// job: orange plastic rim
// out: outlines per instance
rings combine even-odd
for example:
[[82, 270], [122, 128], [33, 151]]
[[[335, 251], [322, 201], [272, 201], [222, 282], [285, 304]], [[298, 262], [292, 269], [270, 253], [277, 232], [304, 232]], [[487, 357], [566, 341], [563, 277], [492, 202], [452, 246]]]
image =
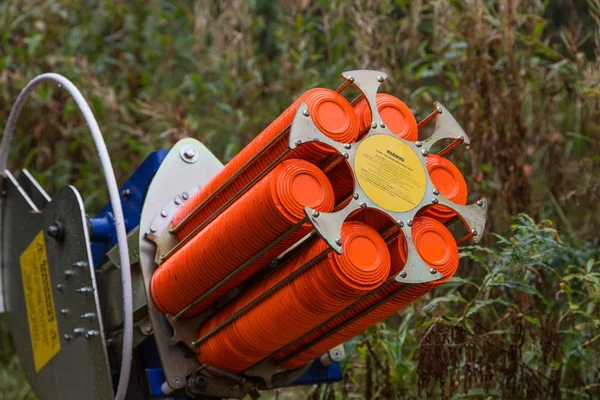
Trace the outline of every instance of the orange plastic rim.
[[[328, 89], [316, 88], [308, 91], [303, 94], [260, 134], [237, 154], [229, 163], [186, 202], [175, 214], [173, 218], [173, 225], [178, 225], [187, 216], [236, 173], [250, 160], [270, 143], [279, 134], [290, 125], [300, 104], [305, 102], [316, 125], [324, 134], [334, 140], [344, 143], [351, 143], [356, 141], [358, 136], [358, 120], [349, 102], [336, 92]], [[189, 234], [243, 188], [247, 184], [258, 175], [287, 149], [287, 135], [264, 153], [231, 183], [192, 217], [176, 234], [178, 238], [182, 239]], [[312, 142], [300, 145], [284, 159], [303, 159], [318, 165], [335, 151], [325, 144]]]
[[[344, 223], [341, 234], [342, 244], [345, 251], [341, 256], [331, 252], [323, 259], [280, 288], [264, 300], [217, 333], [199, 345], [199, 361], [233, 373], [241, 372], [317, 326], [383, 283], [389, 274], [390, 258], [384, 241], [374, 229], [360, 222], [353, 221]], [[225, 319], [305, 264], [327, 248], [323, 241], [319, 240], [272, 274], [258, 285], [242, 295], [212, 317], [202, 326], [199, 335], [203, 335]]]
[[[303, 160], [286, 160], [279, 165], [209, 225], [162, 264], [153, 276], [151, 291], [158, 308], [165, 313], [176, 314], [193, 301], [218, 283], [233, 271], [276, 239], [304, 217], [304, 207], [308, 206], [323, 212], [331, 211], [334, 204], [333, 190], [325, 174], [313, 164]], [[210, 296], [188, 312], [186, 316], [195, 315], [205, 310], [208, 306], [249, 277], [309, 232], [311, 227], [307, 223], [281, 241]]]
[[[416, 141], [418, 137], [418, 128], [416, 120], [412, 112], [408, 106], [399, 99], [391, 95], [383, 93], [378, 93], [376, 99], [377, 109], [383, 121], [394, 134], [403, 139], [410, 141]], [[372, 121], [371, 112], [367, 102], [363, 100], [356, 106], [355, 111], [359, 120], [361, 133], [366, 132]]]
[[[445, 158], [434, 154], [429, 154], [426, 161], [427, 169], [433, 184], [448, 200], [460, 205], [465, 205], [467, 201], [468, 193], [466, 182], [461, 172], [452, 162]], [[436, 205], [428, 208], [423, 215], [432, 217], [442, 222], [446, 222], [453, 218], [457, 213], [442, 205]]]

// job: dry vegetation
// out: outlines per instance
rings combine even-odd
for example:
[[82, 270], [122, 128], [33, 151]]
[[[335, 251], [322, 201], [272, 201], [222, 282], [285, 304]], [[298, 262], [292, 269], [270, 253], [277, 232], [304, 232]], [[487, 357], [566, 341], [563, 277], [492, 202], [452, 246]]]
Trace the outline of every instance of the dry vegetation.
[[[36, 74], [52, 70], [70, 77], [87, 96], [104, 132], [119, 179], [124, 180], [146, 155], [158, 148], [167, 148], [180, 138], [191, 135], [205, 143], [225, 162], [307, 88], [318, 86], [337, 88], [341, 71], [358, 68], [381, 69], [391, 74], [385, 90], [405, 100], [420, 119], [430, 112], [434, 100], [440, 100], [459, 120], [474, 142], [470, 151], [456, 151], [451, 158], [465, 170], [472, 200], [485, 195], [491, 200], [490, 231], [507, 234], [485, 237], [489, 249], [467, 248], [457, 278], [351, 343], [353, 357], [346, 362], [343, 383], [310, 389], [310, 398], [600, 398], [599, 242], [600, 207], [600, 1], [479, 0], [191, 1], [172, 2], [164, 0], [118, 2], [9, 0], [0, 3], [0, 114], [4, 120], [20, 89]], [[91, 141], [73, 103], [55, 87], [41, 87], [22, 121], [12, 160], [31, 169], [50, 191], [70, 182], [81, 190], [91, 213], [107, 200]], [[15, 399], [32, 397], [17, 373], [18, 365], [5, 334], [0, 345], [0, 398]], [[301, 392], [285, 392], [273, 396], [298, 396]]]

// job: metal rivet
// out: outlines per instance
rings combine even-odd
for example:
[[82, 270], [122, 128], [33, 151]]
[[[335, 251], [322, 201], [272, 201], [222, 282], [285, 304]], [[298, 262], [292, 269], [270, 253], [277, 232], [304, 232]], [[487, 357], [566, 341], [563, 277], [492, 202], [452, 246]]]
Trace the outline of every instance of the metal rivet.
[[378, 128], [377, 127], [377, 123], [376, 122], [372, 122], [371, 127], [374, 129]]
[[177, 197], [174, 200], [174, 201], [176, 205], [180, 205], [182, 202], [181, 198]]
[[379, 123], [381, 124], [379, 124], [381, 128], [385, 128], [386, 125], [382, 122]]
[[427, 150], [426, 149], [422, 149], [421, 152], [423, 156], [427, 156], [429, 154]]
[[433, 194], [437, 196], [438, 195], [440, 194], [439, 190], [436, 188], [433, 189]]
[[62, 292], [64, 290], [64, 286], [61, 282], [61, 284], [57, 284], [56, 287], [57, 290]]
[[312, 212], [312, 214], [314, 218], [318, 218], [320, 214], [320, 212], [316, 210]]
[[460, 135], [456, 138], [459, 139], [457, 140], [464, 141], [464, 136], [463, 135]]
[[302, 143], [303, 142], [299, 139], [298, 139], [294, 142], [296, 146], [297, 145], [301, 145]]
[[378, 82], [382, 82], [384, 81], [384, 77], [380, 75], [377, 76], [377, 80]]
[[344, 144], [344, 148], [347, 149], [351, 149], [351, 144]]
[[416, 144], [416, 147], [420, 148], [422, 146], [422, 142], [420, 141], [416, 141], [415, 146]]
[[346, 152], [345, 152], [341, 155], [346, 159], [350, 158], [349, 157], [349, 154]]
[[164, 209], [162, 209], [160, 215], [163, 217], [167, 217], [168, 215], [168, 211]]
[[150, 232], [155, 233], [157, 232], [157, 227], [155, 226], [151, 226], [150, 228]]
[[129, 198], [131, 194], [131, 190], [130, 189], [126, 189], [122, 191], [121, 194], [124, 198]]
[[189, 196], [187, 192], [183, 192], [185, 193], [182, 193], [182, 196], [183, 200], [187, 200], [189, 197]]
[[82, 315], [81, 314], [81, 318], [85, 320], [91, 320], [95, 318], [96, 318], [96, 314], [92, 313], [86, 313]]
[[341, 357], [341, 352], [339, 350], [335, 350], [333, 353], [334, 357], [339, 358], [337, 357]]
[[438, 114], [442, 114], [443, 111], [441, 107], [438, 107], [436, 111], [437, 111]]
[[473, 236], [477, 236], [478, 234], [477, 230], [476, 229], [472, 229], [471, 232]]
[[353, 196], [353, 197], [356, 201], [359, 197], [359, 193], [355, 193]]
[[398, 221], [398, 225], [400, 228], [404, 227], [404, 222], [400, 220]]
[[437, 273], [438, 271], [436, 269], [432, 268], [431, 267], [430, 272], [432, 275], [438, 274]]
[[173, 384], [178, 387], [181, 385], [181, 379], [179, 377], [175, 377], [174, 379], [173, 377]]
[[349, 76], [348, 78], [348, 82], [349, 80], [352, 84], [353, 83], [355, 82], [355, 78], [353, 76]]
[[359, 202], [359, 207], [364, 208], [367, 206], [365, 202]]
[[72, 270], [65, 270], [63, 273], [63, 275], [64, 279], [68, 279], [74, 275], [74, 271]]
[[410, 219], [407, 220], [407, 224], [410, 228], [412, 225], [413, 221]]
[[308, 109], [304, 109], [306, 110], [303, 110], [302, 114], [306, 117], [308, 117], [310, 115]]
[[335, 243], [340, 246], [342, 245], [342, 242], [340, 238], [339, 238], [335, 240]]
[[184, 145], [180, 150], [180, 157], [187, 163], [194, 163], [197, 161], [198, 157], [198, 153], [196, 149], [189, 145]]
[[63, 336], [65, 340], [70, 341], [72, 338], [73, 340], [73, 335], [69, 334], [64, 334]]
[[73, 267], [82, 268], [86, 268], [88, 267], [88, 263], [84, 261], [78, 261], [73, 264]]
[[74, 328], [73, 331], [73, 335], [71, 336], [79, 336], [87, 331], [86, 330], [86, 329], [80, 327], [78, 328]]
[[403, 270], [400, 274], [401, 279], [402, 278], [406, 278], [407, 277], [407, 273], [404, 271]]
[[149, 334], [150, 332], [151, 334], [153, 330], [151, 326], [146, 326], [144, 330], [145, 332]]
[[437, 198], [432, 198], [431, 201], [433, 204], [438, 204], [438, 202], [439, 202]]
[[95, 330], [90, 330], [86, 332], [84, 336], [85, 336], [86, 339], [90, 339], [95, 336], [99, 335], [99, 332]]
[[93, 288], [89, 287], [84, 287], [76, 289], [76, 292], [83, 293], [88, 293], [93, 291]]
[[484, 205], [484, 203], [482, 199], [480, 199], [477, 201], [477, 205], [480, 206], [480, 207]]
[[63, 315], [67, 315], [69, 313], [69, 309], [68, 308], [64, 308], [60, 310], [60, 314]]

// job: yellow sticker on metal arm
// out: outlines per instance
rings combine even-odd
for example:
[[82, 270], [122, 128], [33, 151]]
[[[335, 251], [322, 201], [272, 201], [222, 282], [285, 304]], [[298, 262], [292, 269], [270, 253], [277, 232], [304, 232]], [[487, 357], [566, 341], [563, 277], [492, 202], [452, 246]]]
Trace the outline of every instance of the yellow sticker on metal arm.
[[401, 140], [392, 136], [379, 134], [366, 138], [358, 147], [355, 155], [354, 166], [357, 181], [364, 192], [376, 205], [393, 212], [404, 212], [414, 209], [422, 200], [425, 194], [427, 182], [424, 168], [417, 153], [407, 144]]
[[41, 230], [20, 256], [20, 262], [27, 314], [35, 368], [37, 372], [55, 355], [61, 350], [58, 328], [47, 257], [44, 234]]

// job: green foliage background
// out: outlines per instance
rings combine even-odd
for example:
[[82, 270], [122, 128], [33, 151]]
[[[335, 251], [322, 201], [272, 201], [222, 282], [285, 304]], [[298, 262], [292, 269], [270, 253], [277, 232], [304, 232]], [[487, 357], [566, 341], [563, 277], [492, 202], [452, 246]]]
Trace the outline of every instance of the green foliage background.
[[[457, 150], [451, 157], [466, 175], [472, 200], [486, 195], [491, 201], [489, 232], [502, 232], [503, 236], [485, 235], [484, 248], [465, 248], [458, 277], [351, 343], [353, 357], [346, 363], [344, 381], [327, 387], [276, 392], [274, 397], [349, 398], [596, 398], [600, 397], [599, 257], [597, 232], [600, 227], [600, 1], [468, 0], [201, 1], [131, 0], [126, 2], [58, 0], [7, 0], [0, 2], [0, 119], [4, 121], [20, 89], [35, 75], [52, 70], [71, 78], [88, 98], [105, 136], [120, 182], [153, 150], [170, 146], [181, 137], [192, 136], [202, 141], [226, 162], [306, 89], [317, 86], [337, 88], [341, 71], [359, 68], [380, 69], [391, 75], [384, 89], [408, 103], [419, 120], [430, 112], [433, 101], [439, 100], [456, 116], [474, 142], [470, 151]], [[68, 183], [80, 189], [91, 214], [108, 200], [92, 143], [73, 102], [57, 87], [41, 87], [23, 115], [11, 160], [33, 171], [50, 193]], [[33, 397], [21, 376], [7, 335], [0, 336], [0, 398], [19, 399]]]

